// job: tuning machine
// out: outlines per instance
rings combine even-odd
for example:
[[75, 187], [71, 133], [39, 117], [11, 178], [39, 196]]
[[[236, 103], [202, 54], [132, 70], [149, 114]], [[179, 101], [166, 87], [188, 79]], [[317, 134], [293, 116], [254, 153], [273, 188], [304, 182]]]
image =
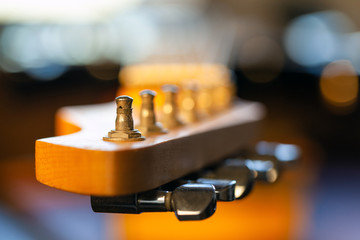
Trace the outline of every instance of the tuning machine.
[[255, 146], [254, 150], [257, 155], [264, 156], [270, 156], [275, 157], [279, 164], [283, 167], [289, 167], [295, 164], [300, 160], [301, 156], [301, 150], [299, 146], [292, 144], [288, 144], [273, 142], [259, 141]]
[[276, 160], [276, 159], [270, 156], [263, 157], [263, 156], [254, 156], [250, 158], [244, 158], [246, 159], [241, 158], [235, 159], [238, 161], [244, 162], [249, 168], [250, 169], [254, 171], [255, 175], [255, 179], [261, 181], [269, 183], [273, 183], [276, 182], [279, 176], [280, 168], [279, 170], [279, 165]]
[[215, 191], [216, 195], [216, 199], [219, 201], [232, 201], [236, 199], [235, 194], [236, 185], [236, 181], [234, 180], [219, 179], [201, 178], [197, 178], [194, 180], [190, 180], [185, 178], [177, 181], [176, 180], [176, 184], [194, 183], [195, 184], [209, 184], [213, 186], [214, 186]]
[[201, 220], [212, 216], [216, 209], [216, 205], [217, 201], [231, 201], [244, 198], [249, 194], [253, 187], [255, 180], [264, 181], [270, 183], [275, 182], [280, 174], [282, 169], [297, 162], [300, 156], [300, 149], [295, 145], [261, 142], [251, 151], [244, 151], [236, 158], [227, 159], [221, 163], [204, 170], [187, 176], [164, 185], [155, 190], [124, 196], [105, 197], [91, 196], [91, 204], [94, 212], [122, 213], [131, 213], [138, 214], [144, 212], [164, 212], [173, 211], [180, 221], [189, 220]]
[[166, 212], [171, 211], [175, 212], [176, 217], [181, 221], [188, 220], [201, 220], [210, 217], [216, 211], [216, 194], [214, 186], [209, 184], [193, 183], [188, 183], [175, 188], [174, 191], [156, 190], [125, 196], [103, 197], [95, 196], [91, 196], [91, 204], [94, 212], [121, 213], [129, 213], [138, 214], [144, 212]]
[[239, 156], [238, 161], [245, 162], [248, 167], [254, 171], [256, 175], [256, 179], [262, 181], [270, 183], [276, 182], [283, 169], [290, 167], [297, 163], [299, 160], [301, 155], [301, 151], [299, 147], [295, 145], [291, 144], [286, 144], [273, 142], [259, 141], [255, 146], [253, 150], [244, 152]]
[[228, 180], [235, 181], [235, 192], [234, 190], [235, 199], [241, 199], [248, 195], [252, 189], [253, 185], [254, 185], [255, 175], [254, 171], [248, 167], [245, 163], [236, 159], [227, 159], [224, 163], [204, 173], [203, 176], [205, 178], [221, 180]]

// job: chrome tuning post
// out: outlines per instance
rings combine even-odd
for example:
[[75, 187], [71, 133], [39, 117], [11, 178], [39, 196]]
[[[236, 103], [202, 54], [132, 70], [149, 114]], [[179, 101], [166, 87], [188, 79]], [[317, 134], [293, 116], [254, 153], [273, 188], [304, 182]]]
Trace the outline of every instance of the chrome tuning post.
[[173, 191], [156, 190], [125, 196], [103, 197], [95, 196], [91, 196], [91, 204], [94, 212], [121, 213], [129, 213], [138, 214], [144, 212], [164, 212], [173, 211], [178, 219], [179, 221], [194, 220], [201, 220], [210, 217], [216, 211], [216, 193], [213, 185], [196, 183], [188, 183], [175, 188]]

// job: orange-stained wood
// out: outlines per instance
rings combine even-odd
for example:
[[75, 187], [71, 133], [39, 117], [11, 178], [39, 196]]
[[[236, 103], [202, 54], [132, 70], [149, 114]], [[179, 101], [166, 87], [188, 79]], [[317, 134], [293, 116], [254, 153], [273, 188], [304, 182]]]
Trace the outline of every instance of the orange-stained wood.
[[80, 127], [68, 120], [60, 113], [61, 114], [57, 114], [55, 118], [55, 133], [57, 136], [71, 134], [80, 131], [81, 129]]
[[235, 152], [249, 143], [255, 136], [259, 122], [263, 117], [264, 111], [262, 105], [251, 102], [239, 101], [229, 109], [219, 114], [195, 124], [189, 125], [173, 130], [166, 134], [150, 137], [141, 142], [126, 142], [118, 143], [103, 141], [102, 137], [106, 135], [109, 130], [114, 128], [116, 108], [114, 103], [85, 106], [67, 107], [60, 110], [57, 117], [58, 124], [65, 124], [68, 128], [63, 128], [65, 132], [70, 132], [78, 127], [81, 131], [68, 135], [36, 140], [36, 177], [38, 181], [49, 186], [76, 193], [94, 195], [116, 195], [129, 194], [149, 190], [155, 188], [201, 168]]

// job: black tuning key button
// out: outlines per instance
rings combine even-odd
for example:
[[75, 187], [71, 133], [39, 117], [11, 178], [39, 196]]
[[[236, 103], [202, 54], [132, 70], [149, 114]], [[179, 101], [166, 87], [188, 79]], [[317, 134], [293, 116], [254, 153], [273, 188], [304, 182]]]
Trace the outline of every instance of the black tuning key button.
[[214, 186], [210, 184], [194, 183], [187, 183], [176, 188], [172, 191], [154, 190], [141, 193], [123, 196], [104, 197], [96, 196], [91, 196], [91, 205], [94, 212], [123, 213], [129, 213], [138, 214], [144, 212], [164, 212], [171, 211], [175, 212], [176, 217], [181, 221], [188, 220], [201, 220], [209, 217], [216, 211], [216, 194]]
[[244, 161], [240, 161], [237, 159], [227, 159], [223, 164], [216, 168], [211, 171], [206, 172], [203, 177], [206, 178], [215, 179], [232, 180], [236, 181], [235, 186], [235, 199], [241, 199], [248, 195], [252, 189], [254, 184], [255, 176], [255, 172], [248, 167]]

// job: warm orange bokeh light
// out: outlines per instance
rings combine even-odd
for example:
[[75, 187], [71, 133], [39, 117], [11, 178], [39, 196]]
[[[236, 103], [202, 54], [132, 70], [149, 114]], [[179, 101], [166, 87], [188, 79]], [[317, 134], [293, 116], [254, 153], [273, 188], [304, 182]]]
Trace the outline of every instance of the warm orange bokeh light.
[[[150, 89], [156, 91], [157, 95], [155, 99], [155, 105], [159, 107], [163, 105], [164, 101], [164, 97], [161, 89], [163, 85], [172, 84], [179, 86], [179, 94], [178, 101], [182, 102], [182, 87], [192, 86], [196, 88], [196, 97], [199, 102], [198, 107], [201, 112], [208, 112], [210, 108], [207, 104], [210, 92], [205, 90], [211, 90], [211, 97], [217, 100], [211, 102], [213, 111], [220, 111], [228, 107], [234, 94], [234, 87], [231, 81], [229, 69], [224, 66], [219, 64], [194, 63], [190, 64], [154, 64], [134, 65], [123, 68], [119, 74], [120, 87], [116, 95], [128, 95], [134, 98], [133, 104], [134, 108], [139, 107], [141, 103], [139, 92], [145, 89]], [[205, 93], [206, 103], [204, 103], [204, 94]]]
[[358, 95], [358, 88], [359, 86], [357, 74], [353, 66], [350, 61], [346, 60], [340, 60], [332, 62], [325, 67], [322, 74], [320, 81], [320, 87], [321, 93], [326, 102], [336, 107], [347, 107], [355, 103]]
[[187, 83], [192, 82], [195, 80], [197, 84], [207, 84], [229, 83], [230, 79], [230, 74], [228, 70], [224, 65], [212, 64], [189, 63], [189, 64], [141, 64], [129, 66], [122, 69], [119, 74], [119, 80], [121, 84], [121, 87], [129, 88], [136, 87], [143, 87], [155, 85], [156, 86], [161, 86], [165, 84], [174, 84], [180, 86]]

